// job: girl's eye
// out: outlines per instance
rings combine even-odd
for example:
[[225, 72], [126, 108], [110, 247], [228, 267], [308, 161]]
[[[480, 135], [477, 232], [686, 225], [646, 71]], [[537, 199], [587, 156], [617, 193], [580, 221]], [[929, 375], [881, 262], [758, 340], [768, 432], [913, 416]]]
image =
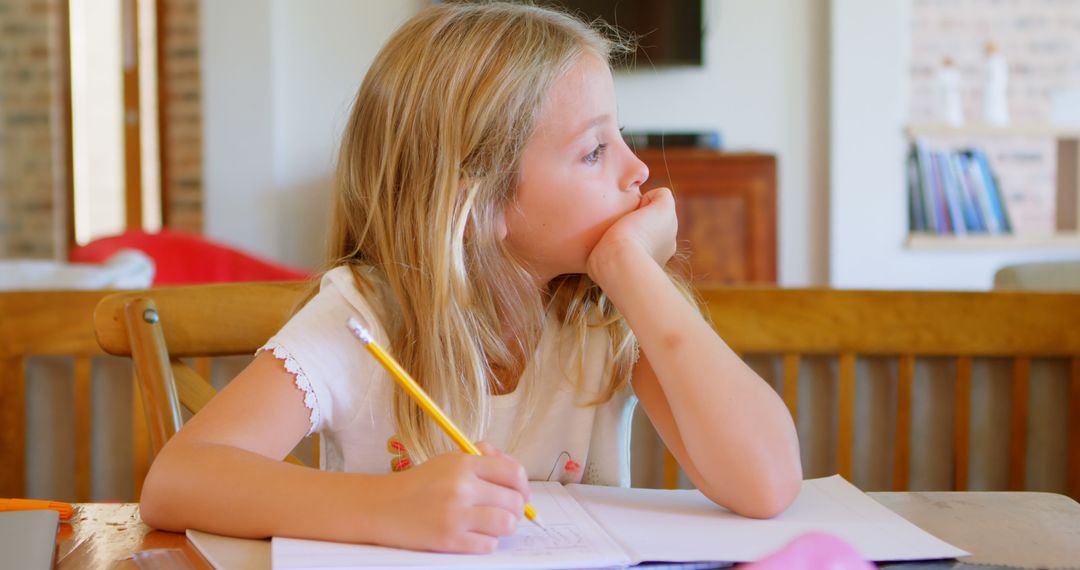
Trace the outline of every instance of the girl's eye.
[[589, 164], [594, 164], [599, 161], [599, 160], [607, 146], [608, 145], [602, 143], [597, 145], [597, 146], [594, 150], [584, 157], [584, 161]]

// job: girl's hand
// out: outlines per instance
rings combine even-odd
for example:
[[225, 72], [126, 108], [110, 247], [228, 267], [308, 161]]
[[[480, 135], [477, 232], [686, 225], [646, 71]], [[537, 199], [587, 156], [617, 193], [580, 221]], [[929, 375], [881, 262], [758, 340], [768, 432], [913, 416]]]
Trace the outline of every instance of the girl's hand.
[[676, 248], [676, 236], [678, 225], [673, 197], [669, 189], [661, 187], [649, 191], [642, 196], [638, 208], [619, 219], [606, 231], [591, 252], [587, 261], [587, 271], [594, 281], [597, 279], [597, 270], [606, 259], [626, 247], [638, 248], [662, 266], [674, 255]]
[[489, 445], [482, 443], [477, 445], [485, 455], [479, 456], [462, 453], [448, 453], [439, 455], [406, 471], [391, 476], [388, 501], [379, 505], [386, 522], [380, 528], [380, 544], [408, 549], [463, 553], [490, 553], [496, 549], [498, 537], [513, 534], [524, 512], [524, 506], [530, 495], [526, 473], [523, 467], [509, 456]]

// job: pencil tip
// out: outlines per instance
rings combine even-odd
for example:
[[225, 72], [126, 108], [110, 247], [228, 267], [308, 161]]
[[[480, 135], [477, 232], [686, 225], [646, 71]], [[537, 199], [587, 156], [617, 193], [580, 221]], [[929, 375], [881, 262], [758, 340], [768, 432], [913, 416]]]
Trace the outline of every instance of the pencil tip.
[[538, 514], [533, 517], [534, 518], [529, 519], [535, 524], [542, 529], [546, 529], [546, 528], [541, 519], [539, 515]]

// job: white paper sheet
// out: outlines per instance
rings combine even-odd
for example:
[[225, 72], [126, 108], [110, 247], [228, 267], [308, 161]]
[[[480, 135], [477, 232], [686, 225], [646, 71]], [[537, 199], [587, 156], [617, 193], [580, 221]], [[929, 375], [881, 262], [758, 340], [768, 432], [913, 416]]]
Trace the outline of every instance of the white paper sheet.
[[435, 569], [444, 568], [589, 568], [623, 566], [631, 563], [612, 540], [584, 511], [559, 483], [532, 483], [532, 503], [542, 518], [545, 528], [541, 529], [526, 520], [522, 521], [514, 535], [502, 539], [496, 552], [489, 555], [464, 555], [417, 552], [374, 546], [335, 543], [275, 537], [272, 541], [272, 557], [274, 570], [316, 568], [391, 568], [418, 567]]
[[785, 512], [770, 520], [749, 519], [735, 515], [717, 506], [698, 491], [676, 491], [573, 485], [566, 488], [582, 505], [620, 544], [635, 561], [671, 561], [722, 560], [740, 562], [756, 560], [774, 552], [799, 535], [812, 531], [822, 531], [838, 536], [850, 544], [866, 559], [877, 561], [951, 558], [970, 554], [929, 534], [874, 500], [838, 475], [804, 481], [799, 496]]
[[839, 476], [804, 481], [798, 498], [784, 513], [769, 521], [739, 517], [715, 505], [698, 491], [675, 491], [572, 485], [565, 488], [553, 483], [532, 483], [534, 504], [548, 528], [543, 532], [524, 521], [516, 534], [502, 541], [496, 554], [479, 556], [438, 554], [370, 546], [275, 538], [271, 542], [274, 569], [329, 568], [588, 568], [615, 567], [646, 561], [753, 561], [772, 553], [799, 535], [812, 531], [828, 532], [850, 543], [865, 558], [876, 561], [950, 558], [969, 554], [928, 534], [866, 495]]

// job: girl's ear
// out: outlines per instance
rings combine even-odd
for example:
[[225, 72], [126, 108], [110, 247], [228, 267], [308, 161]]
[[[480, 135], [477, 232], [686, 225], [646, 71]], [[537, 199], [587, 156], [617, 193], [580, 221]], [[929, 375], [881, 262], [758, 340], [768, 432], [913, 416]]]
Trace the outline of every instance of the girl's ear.
[[495, 220], [497, 233], [500, 241], [505, 241], [508, 235], [508, 228], [506, 222], [506, 217], [504, 212], [500, 211]]

